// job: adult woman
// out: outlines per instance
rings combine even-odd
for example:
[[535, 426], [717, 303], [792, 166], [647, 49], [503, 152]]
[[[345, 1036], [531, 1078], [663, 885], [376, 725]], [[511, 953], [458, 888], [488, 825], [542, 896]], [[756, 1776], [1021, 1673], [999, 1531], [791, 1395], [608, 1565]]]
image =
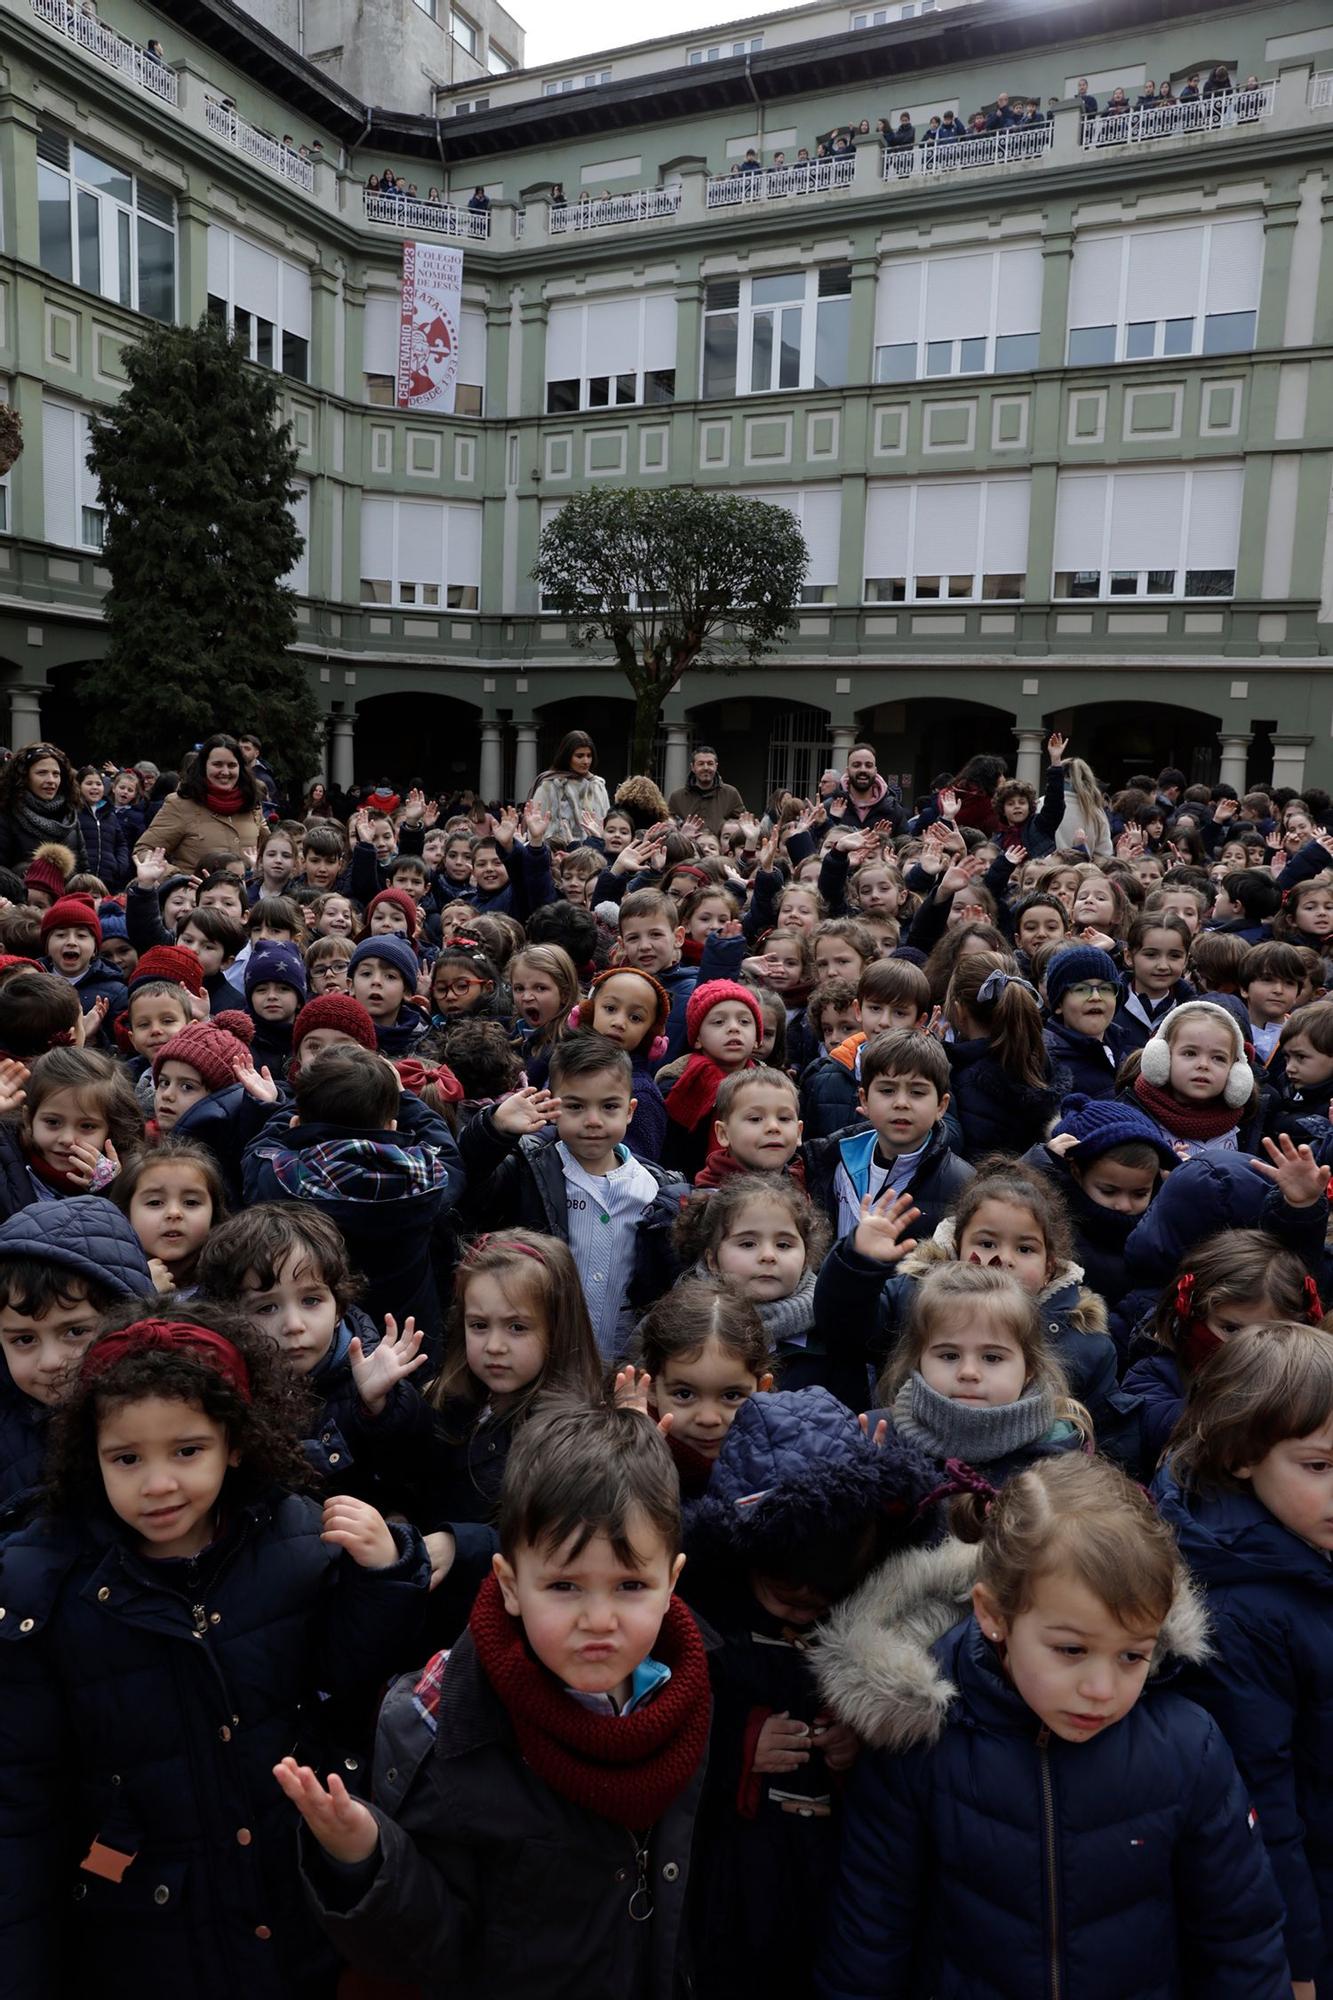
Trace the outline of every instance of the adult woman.
[[548, 769], [540, 774], [530, 795], [531, 801], [550, 813], [554, 826], [561, 827], [579, 844], [585, 838], [584, 811], [591, 812], [599, 823], [604, 820], [609, 804], [605, 782], [594, 773], [595, 747], [590, 736], [579, 730], [569, 731], [559, 744]]
[[125, 887], [130, 875], [129, 846], [125, 832], [108, 797], [105, 779], [95, 765], [84, 765], [77, 774], [80, 799], [79, 824], [85, 847], [87, 868], [101, 879], [114, 895]]
[[73, 767], [64, 752], [51, 743], [37, 742], [17, 751], [0, 773], [0, 866], [21, 869], [43, 843], [58, 842], [73, 851], [79, 869], [88, 865], [78, 819], [80, 801]]
[[1114, 852], [1108, 818], [1102, 804], [1102, 791], [1091, 768], [1082, 758], [1066, 758], [1064, 764], [1067, 807], [1056, 836], [1057, 848], [1068, 848], [1081, 844], [1091, 859], [1110, 859]]
[[219, 733], [207, 739], [180, 777], [175, 794], [166, 800], [135, 848], [136, 857], [152, 849], [164, 848], [170, 869], [193, 873], [205, 852], [227, 850], [240, 855], [257, 847], [262, 818], [256, 784], [233, 736]]
[[319, 821], [326, 821], [337, 817], [332, 808], [327, 786], [321, 781], [315, 781], [307, 790], [304, 801], [303, 816], [308, 824]]

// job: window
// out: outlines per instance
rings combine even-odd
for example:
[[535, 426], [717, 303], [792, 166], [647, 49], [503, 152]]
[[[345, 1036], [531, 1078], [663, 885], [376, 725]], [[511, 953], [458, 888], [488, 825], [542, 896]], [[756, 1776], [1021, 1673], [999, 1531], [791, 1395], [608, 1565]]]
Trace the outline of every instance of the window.
[[1042, 252], [1036, 247], [891, 261], [881, 267], [877, 286], [875, 376], [877, 382], [909, 381], [922, 377], [1028, 370], [1036, 366], [1041, 307]]
[[[362, 364], [365, 402], [382, 407], [396, 408], [400, 318], [400, 303], [397, 295], [372, 294], [367, 298], [362, 323]], [[464, 307], [459, 332], [459, 369], [455, 387], [455, 415], [477, 417], [483, 414], [486, 349], [486, 325], [484, 312]]]
[[415, 4], [424, 12], [433, 19], [436, 17], [436, 12], [434, 0], [415, 0]]
[[688, 62], [692, 65], [719, 61], [726, 57], [736, 57], [761, 52], [763, 47], [763, 35], [715, 44], [689, 51]]
[[851, 19], [852, 30], [860, 30], [887, 24], [893, 21], [911, 19], [918, 15], [930, 14], [936, 10], [937, 0], [904, 0], [904, 4], [882, 7], [853, 13]]
[[362, 501], [361, 602], [407, 608], [479, 609], [482, 507], [474, 504], [400, 500], [371, 495]]
[[295, 563], [283, 582], [301, 596], [309, 595], [309, 541], [310, 519], [310, 488], [306, 482], [294, 482], [295, 496], [289, 503], [289, 509], [302, 540], [302, 547]]
[[757, 488], [744, 493], [743, 497], [785, 507], [797, 521], [806, 543], [809, 561], [800, 600], [803, 605], [831, 605], [837, 603], [841, 500], [840, 486], [804, 488]]
[[706, 287], [702, 394], [706, 398], [842, 386], [846, 382], [850, 312], [850, 265], [829, 265], [790, 272], [714, 282]]
[[486, 111], [489, 107], [490, 99], [486, 96], [481, 96], [473, 99], [455, 101], [453, 108], [455, 115], [468, 113]]
[[1104, 366], [1115, 362], [1251, 350], [1254, 346], [1263, 258], [1263, 222], [1258, 217], [1180, 227], [1144, 229], [1076, 238], [1070, 286], [1068, 364]]
[[449, 17], [451, 37], [466, 53], [475, 58], [477, 54], [479, 39], [477, 28], [468, 18], [455, 9], [451, 9]]
[[516, 61], [493, 43], [489, 43], [487, 53], [487, 68], [490, 74], [497, 76], [503, 76], [515, 70], [518, 66]]
[[548, 97], [567, 93], [584, 88], [591, 88], [610, 82], [612, 73], [610, 69], [544, 81], [543, 94]]
[[45, 540], [61, 546], [100, 552], [104, 539], [105, 516], [98, 484], [86, 464], [89, 441], [89, 420], [84, 411], [44, 398], [42, 427]]
[[302, 381], [309, 380], [310, 288], [309, 274], [235, 232], [210, 224], [208, 230], [208, 310], [210, 317], [242, 339], [248, 359]]
[[37, 143], [39, 258], [44, 271], [166, 323], [175, 319], [175, 207], [171, 195], [48, 127], [41, 126]]
[[902, 603], [1011, 601], [1023, 598], [1026, 573], [1030, 480], [1025, 477], [973, 481], [871, 482], [867, 489], [864, 598], [867, 603]]
[[1240, 466], [1061, 474], [1058, 484], [1054, 555], [1056, 598], [1159, 598], [1228, 597], [1233, 594], [1238, 551], [1243, 472]]
[[653, 295], [552, 306], [548, 317], [546, 348], [546, 409], [548, 414], [672, 402], [675, 392], [676, 300], [668, 295]]

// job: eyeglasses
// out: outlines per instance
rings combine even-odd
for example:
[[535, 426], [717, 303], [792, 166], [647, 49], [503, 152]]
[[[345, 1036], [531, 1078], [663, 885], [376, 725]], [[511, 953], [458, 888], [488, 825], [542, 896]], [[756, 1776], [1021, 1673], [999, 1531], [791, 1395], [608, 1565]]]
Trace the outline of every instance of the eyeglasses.
[[1066, 995], [1079, 1000], [1100, 999], [1116, 999], [1118, 995], [1118, 987], [1104, 982], [1080, 982], [1066, 988]]
[[484, 982], [475, 976], [467, 976], [437, 985], [436, 992], [446, 997], [465, 998], [474, 988], [480, 990]]

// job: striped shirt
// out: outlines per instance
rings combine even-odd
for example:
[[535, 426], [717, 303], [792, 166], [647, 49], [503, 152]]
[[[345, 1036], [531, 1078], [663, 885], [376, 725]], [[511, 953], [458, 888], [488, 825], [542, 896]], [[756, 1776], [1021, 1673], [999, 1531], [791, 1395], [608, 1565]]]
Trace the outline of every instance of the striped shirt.
[[656, 1195], [658, 1182], [624, 1145], [616, 1149], [619, 1164], [606, 1176], [593, 1176], [580, 1166], [561, 1139], [555, 1142], [565, 1180], [568, 1242], [582, 1285], [599, 1350], [605, 1360], [616, 1359], [628, 1340], [626, 1296], [634, 1268], [638, 1221]]

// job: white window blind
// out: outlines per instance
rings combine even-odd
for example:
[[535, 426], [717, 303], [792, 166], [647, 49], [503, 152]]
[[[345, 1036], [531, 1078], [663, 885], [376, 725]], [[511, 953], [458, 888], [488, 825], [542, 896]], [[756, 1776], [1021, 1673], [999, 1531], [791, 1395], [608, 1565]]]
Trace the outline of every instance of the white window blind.
[[398, 502], [397, 539], [397, 573], [400, 578], [420, 583], [444, 584], [444, 539], [446, 510], [443, 502]]
[[909, 546], [913, 489], [909, 482], [867, 486], [865, 571], [867, 576], [907, 574]]
[[1030, 481], [1024, 480], [991, 482], [982, 487], [985, 502], [980, 569], [983, 573], [1023, 575], [1027, 569], [1030, 498]]
[[1186, 481], [1184, 471], [1157, 470], [1149, 472], [1117, 473], [1113, 480], [1108, 565], [1113, 572], [1168, 568], [1179, 544], [1184, 508]]
[[452, 503], [448, 508], [448, 537], [447, 580], [448, 584], [481, 587], [482, 510], [480, 506]]
[[1123, 238], [1107, 236], [1076, 241], [1070, 283], [1069, 322], [1071, 327], [1114, 325], [1119, 317], [1120, 288]]
[[[486, 317], [484, 311], [465, 309], [461, 313], [458, 381], [462, 383], [484, 388], [486, 365]], [[395, 306], [395, 354], [394, 369], [396, 372], [396, 310]]]
[[987, 255], [950, 257], [931, 261], [927, 266], [925, 339], [930, 340], [948, 340], [984, 336], [988, 331], [991, 301], [993, 258]]
[[1054, 554], [1055, 573], [1102, 574], [1101, 595], [1109, 595], [1108, 579], [1112, 573], [1174, 573], [1175, 582], [1159, 594], [1185, 596], [1187, 572], [1235, 570], [1238, 558], [1244, 468], [1238, 466], [1119, 471], [1113, 474], [1062, 474], [1058, 483]]
[[310, 284], [308, 271], [284, 261], [281, 265], [282, 292], [280, 314], [280, 323], [289, 332], [309, 341], [311, 322]]
[[368, 374], [393, 375], [397, 374], [400, 319], [399, 298], [373, 295], [366, 299], [363, 322], [363, 371]]
[[801, 488], [770, 488], [750, 489], [743, 497], [785, 507], [801, 527], [809, 558], [805, 586], [836, 586], [838, 578], [841, 506], [841, 490], [837, 487]]
[[80, 412], [45, 400], [43, 406], [43, 470], [46, 540], [64, 546], [79, 546], [78, 531], [79, 486], [77, 475], [77, 451], [82, 422]]
[[1003, 249], [998, 255], [998, 293], [996, 313], [996, 330], [999, 335], [1035, 332], [1040, 329], [1043, 274], [1043, 253], [1034, 246]]
[[1210, 236], [1205, 309], [1209, 314], [1258, 310], [1264, 248], [1264, 230], [1262, 220], [1256, 217], [1212, 224]]
[[644, 298], [643, 366], [647, 372], [674, 368], [676, 360], [677, 330], [677, 301], [673, 296], [657, 294]]
[[580, 377], [583, 373], [583, 340], [585, 308], [581, 305], [558, 305], [551, 308], [548, 316], [546, 344], [546, 381], [556, 381]]
[[[882, 267], [877, 285], [875, 339], [877, 347], [927, 346], [933, 343], [981, 341], [1017, 334], [1035, 334], [1040, 326], [1043, 268], [1039, 248], [1018, 246], [999, 250], [892, 262]], [[995, 364], [989, 347], [986, 366]]]
[[586, 367], [582, 372], [594, 376], [636, 372], [638, 368], [641, 322], [641, 303], [637, 298], [592, 303], [587, 306], [586, 339]]
[[228, 300], [230, 293], [230, 234], [218, 225], [209, 223], [208, 227], [207, 246], [207, 285], [209, 294]]
[[1099, 571], [1102, 565], [1105, 516], [1110, 482], [1106, 474], [1082, 475], [1065, 474], [1059, 478], [1054, 543], [1054, 566], [1057, 572]]
[[881, 271], [877, 283], [875, 345], [914, 343], [918, 340], [924, 280], [924, 264], [918, 260], [888, 264]]
[[1191, 482], [1189, 519], [1185, 542], [1185, 568], [1191, 570], [1233, 569], [1237, 563], [1243, 490], [1243, 470], [1238, 466], [1194, 470]]
[[917, 575], [975, 572], [979, 537], [980, 489], [977, 483], [951, 484], [921, 486], [917, 491], [915, 549], [912, 568]]
[[278, 289], [279, 260], [242, 237], [233, 238], [233, 271], [234, 293], [230, 303], [277, 324], [279, 316]]
[[1009, 579], [1024, 577], [1026, 571], [1031, 480], [1027, 477], [983, 480], [873, 483], [867, 489], [865, 576], [869, 579], [973, 578], [973, 589], [948, 595], [1011, 597], [1016, 594]]
[[1135, 360], [1170, 354], [1239, 351], [1252, 347], [1260, 292], [1264, 245], [1263, 220], [1257, 216], [1178, 227], [1137, 229], [1075, 240], [1068, 321], [1071, 333], [1090, 328], [1114, 328], [1115, 342], [1071, 341], [1070, 358], [1077, 361]]
[[310, 495], [309, 486], [298, 482], [293, 500], [288, 504], [291, 515], [304, 544], [296, 562], [284, 581], [299, 594], [307, 595], [309, 587], [309, 551]]
[[1202, 226], [1184, 229], [1154, 230], [1130, 235], [1126, 318], [1131, 322], [1193, 317], [1198, 307], [1205, 233]]
[[363, 499], [361, 509], [361, 574], [367, 578], [392, 578], [394, 566], [394, 500], [384, 497], [368, 497]]

